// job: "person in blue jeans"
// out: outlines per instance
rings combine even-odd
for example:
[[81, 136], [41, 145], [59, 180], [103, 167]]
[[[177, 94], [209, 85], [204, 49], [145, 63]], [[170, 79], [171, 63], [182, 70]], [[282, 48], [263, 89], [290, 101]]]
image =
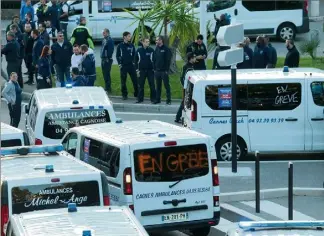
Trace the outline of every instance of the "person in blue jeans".
[[82, 70], [83, 75], [85, 76], [88, 81], [87, 87], [88, 86], [94, 86], [94, 85], [96, 78], [96, 74], [95, 59], [92, 49], [91, 51], [89, 50], [87, 45], [83, 44], [80, 48], [81, 48], [81, 53], [83, 57], [81, 60], [81, 64]]
[[69, 41], [65, 40], [64, 41], [64, 36], [62, 32], [58, 32], [57, 35], [57, 42], [54, 43], [51, 48], [52, 52], [51, 55], [52, 63], [53, 63], [57, 78], [58, 82], [59, 82], [61, 87], [64, 87], [66, 82], [70, 82], [71, 81], [70, 76], [71, 58], [73, 54], [73, 49], [72, 45]]

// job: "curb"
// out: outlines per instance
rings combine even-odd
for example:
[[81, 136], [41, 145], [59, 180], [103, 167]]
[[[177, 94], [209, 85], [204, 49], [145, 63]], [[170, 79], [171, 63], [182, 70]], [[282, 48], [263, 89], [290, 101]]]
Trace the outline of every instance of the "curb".
[[323, 21], [324, 20], [324, 16], [318, 16], [314, 17], [309, 17], [309, 21], [312, 22], [316, 22]]
[[[151, 113], [172, 114], [176, 114], [177, 111], [179, 107], [179, 104], [175, 105], [161, 105], [141, 104], [134, 104], [120, 103], [116, 103], [112, 102], [114, 110], [116, 111], [123, 112], [132, 112]], [[22, 92], [22, 100], [25, 101], [29, 101], [31, 97], [31, 94], [26, 92]], [[112, 98], [120, 98], [122, 97], [114, 96], [109, 97]]]
[[[220, 194], [221, 198], [221, 202], [228, 202], [249, 201], [254, 201], [255, 199], [255, 192], [256, 191], [253, 190], [249, 191], [232, 192]], [[288, 197], [288, 188], [279, 188], [275, 189], [265, 189], [260, 191], [260, 200], [277, 198], [284, 197]], [[324, 188], [303, 188], [297, 187], [293, 189], [293, 195], [296, 196], [305, 196], [320, 197], [324, 197]]]

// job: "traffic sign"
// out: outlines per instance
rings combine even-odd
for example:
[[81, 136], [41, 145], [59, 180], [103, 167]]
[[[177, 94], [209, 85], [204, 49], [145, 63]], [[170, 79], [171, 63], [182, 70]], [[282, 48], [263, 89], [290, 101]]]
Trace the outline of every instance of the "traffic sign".
[[223, 51], [219, 52], [217, 59], [218, 64], [223, 67], [229, 66], [230, 65], [234, 65], [243, 62], [243, 58], [244, 52], [243, 48], [233, 48], [235, 49], [230, 49]]
[[243, 24], [236, 24], [232, 25], [229, 25], [220, 27], [218, 32], [217, 35], [217, 42], [218, 42], [220, 46], [230, 46], [234, 44], [239, 44], [237, 43], [243, 42], [244, 38], [244, 29]]

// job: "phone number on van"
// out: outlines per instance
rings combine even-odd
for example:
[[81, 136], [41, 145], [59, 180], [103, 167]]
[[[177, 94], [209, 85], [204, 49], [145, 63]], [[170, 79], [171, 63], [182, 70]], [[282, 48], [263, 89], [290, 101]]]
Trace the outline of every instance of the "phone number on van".
[[[250, 118], [249, 120], [248, 118], [248, 123], [270, 123], [268, 124], [275, 123], [282, 123], [285, 121], [284, 118], [255, 118], [257, 119]], [[211, 118], [209, 121], [209, 124], [228, 124], [232, 123], [232, 122], [231, 118], [227, 119], [217, 120], [215, 118]], [[245, 123], [245, 121], [243, 117], [238, 117], [237, 122], [238, 124]]]

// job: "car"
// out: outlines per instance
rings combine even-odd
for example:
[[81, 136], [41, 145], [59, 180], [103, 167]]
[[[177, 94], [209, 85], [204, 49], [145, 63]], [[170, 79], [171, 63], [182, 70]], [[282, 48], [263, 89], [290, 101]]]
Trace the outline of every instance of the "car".
[[11, 126], [2, 122], [1, 123], [1, 146], [2, 148], [6, 147], [19, 146], [27, 146], [31, 143], [29, 143], [29, 139], [27, 133], [22, 130], [19, 129]]

